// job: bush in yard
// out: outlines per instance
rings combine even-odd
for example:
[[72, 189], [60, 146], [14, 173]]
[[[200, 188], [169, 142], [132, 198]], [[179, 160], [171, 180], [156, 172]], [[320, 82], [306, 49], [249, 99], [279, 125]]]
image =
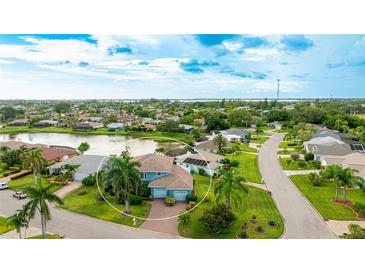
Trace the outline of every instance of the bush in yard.
[[150, 194], [148, 186], [148, 184], [144, 183], [142, 183], [139, 188], [138, 190], [138, 194], [141, 196], [146, 197], [148, 197]]
[[168, 206], [173, 206], [176, 202], [176, 200], [172, 197], [167, 196], [165, 199], [165, 205]]
[[82, 184], [86, 186], [92, 186], [96, 184], [96, 176], [94, 175], [90, 175], [88, 176], [83, 179], [82, 180]]
[[313, 160], [309, 161], [310, 165], [316, 169], [320, 169], [321, 167], [321, 162], [317, 160]]
[[144, 200], [143, 197], [136, 195], [131, 194], [130, 193], [129, 198], [130, 205], [140, 205], [142, 204]]
[[242, 239], [247, 239], [248, 238], [248, 234], [244, 231], [242, 231], [239, 233], [239, 237]]
[[357, 212], [365, 216], [365, 204], [357, 202], [356, 201], [353, 205], [353, 209]]
[[312, 182], [314, 186], [320, 186], [323, 180], [323, 178], [319, 175], [315, 173], [310, 173], [309, 176], [310, 181]]
[[187, 225], [190, 224], [191, 220], [191, 219], [190, 215], [186, 213], [187, 214], [182, 214], [183, 212], [179, 213], [181, 214], [183, 215], [179, 215], [178, 218], [178, 222], [183, 225]]
[[307, 160], [307, 162], [313, 160], [314, 160], [314, 154], [310, 152], [308, 154], [307, 152], [304, 156], [306, 162]]
[[293, 160], [289, 158], [290, 159], [286, 159], [286, 164], [289, 165], [291, 164]]
[[268, 222], [269, 227], [270, 226], [276, 226], [276, 225], [275, 221], [271, 220]]
[[202, 168], [198, 168], [198, 174], [201, 175], [205, 175], [205, 170]]
[[197, 202], [197, 196], [196, 195], [188, 194], [190, 195], [186, 195], [186, 203], [193, 202]]
[[299, 161], [298, 162], [298, 167], [300, 168], [304, 168], [305, 167], [307, 163], [305, 161], [301, 160]]
[[229, 210], [226, 208], [224, 204], [221, 204], [216, 206], [211, 209], [206, 210], [203, 214], [203, 215], [199, 220], [202, 224], [205, 230], [210, 234], [216, 234], [220, 233], [223, 229], [229, 227], [236, 218], [234, 214]]
[[238, 167], [239, 163], [240, 162], [236, 160], [232, 160], [231, 162], [231, 166], [234, 167]]
[[301, 156], [297, 153], [291, 153], [290, 156], [293, 160], [298, 160], [300, 157]]

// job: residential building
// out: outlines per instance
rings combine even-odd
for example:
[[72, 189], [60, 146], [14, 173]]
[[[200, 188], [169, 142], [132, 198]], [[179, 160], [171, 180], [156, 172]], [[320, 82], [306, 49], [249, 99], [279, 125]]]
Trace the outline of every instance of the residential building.
[[52, 120], [43, 120], [36, 122], [32, 124], [32, 126], [37, 127], [49, 127], [56, 126], [58, 125], [58, 121]]
[[176, 163], [192, 174], [198, 174], [200, 169], [204, 170], [204, 173], [210, 176], [214, 176], [218, 173], [218, 169], [223, 166], [222, 162], [225, 157], [220, 155], [207, 152], [196, 153], [192, 153], [188, 152], [189, 153], [176, 157]]
[[12, 126], [24, 126], [28, 124], [28, 120], [26, 119], [17, 119], [12, 121], [7, 125]]
[[218, 151], [218, 146], [214, 144], [212, 139], [198, 143], [196, 143], [194, 149], [199, 152], [204, 152], [217, 153]]
[[[306, 149], [307, 152], [310, 152], [314, 154], [314, 159], [320, 161], [327, 157], [332, 156], [344, 156], [349, 154], [353, 152], [352, 151], [349, 146], [349, 145], [342, 143], [344, 144], [334, 143], [326, 143], [324, 144], [307, 144]], [[324, 137], [327, 138], [329, 137]]]
[[230, 142], [234, 140], [238, 140], [245, 143], [248, 143], [250, 139], [250, 131], [245, 129], [233, 128], [228, 128], [230, 129], [222, 130], [220, 131], [223, 136]]
[[304, 148], [308, 153], [309, 151], [309, 146], [317, 145], [330, 144], [336, 143], [337, 144], [345, 144], [344, 142], [338, 139], [331, 136], [326, 136], [324, 137], [320, 137], [314, 138], [308, 141], [304, 142]]
[[125, 127], [124, 123], [111, 123], [106, 126], [109, 131], [115, 131], [124, 130], [125, 128]]

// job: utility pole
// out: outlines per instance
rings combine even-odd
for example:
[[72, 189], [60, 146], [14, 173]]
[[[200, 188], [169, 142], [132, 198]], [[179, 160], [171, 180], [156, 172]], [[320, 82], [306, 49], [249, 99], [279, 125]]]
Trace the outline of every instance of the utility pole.
[[277, 79], [278, 84], [277, 87], [277, 93], [276, 104], [276, 108], [278, 108], [278, 103], [280, 88], [280, 79]]

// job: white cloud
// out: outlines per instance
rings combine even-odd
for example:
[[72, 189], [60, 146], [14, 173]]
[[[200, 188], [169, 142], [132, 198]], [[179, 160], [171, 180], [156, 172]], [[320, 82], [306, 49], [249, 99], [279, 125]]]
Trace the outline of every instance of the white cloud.
[[0, 64], [13, 64], [14, 62], [8, 60], [0, 59]]

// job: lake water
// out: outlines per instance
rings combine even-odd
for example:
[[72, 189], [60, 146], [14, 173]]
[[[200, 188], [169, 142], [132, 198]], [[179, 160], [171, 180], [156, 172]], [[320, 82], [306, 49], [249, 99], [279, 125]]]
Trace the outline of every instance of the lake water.
[[180, 144], [176, 142], [157, 142], [153, 140], [143, 139], [121, 136], [99, 135], [79, 135], [59, 133], [23, 133], [19, 134], [0, 134], [0, 142], [12, 140], [35, 144], [56, 145], [67, 146], [77, 148], [81, 142], [88, 142], [91, 148], [84, 154], [93, 155], [118, 155], [128, 147], [133, 157], [136, 156], [154, 152], [156, 148], [163, 147], [167, 150], [173, 149], [179, 147]]

